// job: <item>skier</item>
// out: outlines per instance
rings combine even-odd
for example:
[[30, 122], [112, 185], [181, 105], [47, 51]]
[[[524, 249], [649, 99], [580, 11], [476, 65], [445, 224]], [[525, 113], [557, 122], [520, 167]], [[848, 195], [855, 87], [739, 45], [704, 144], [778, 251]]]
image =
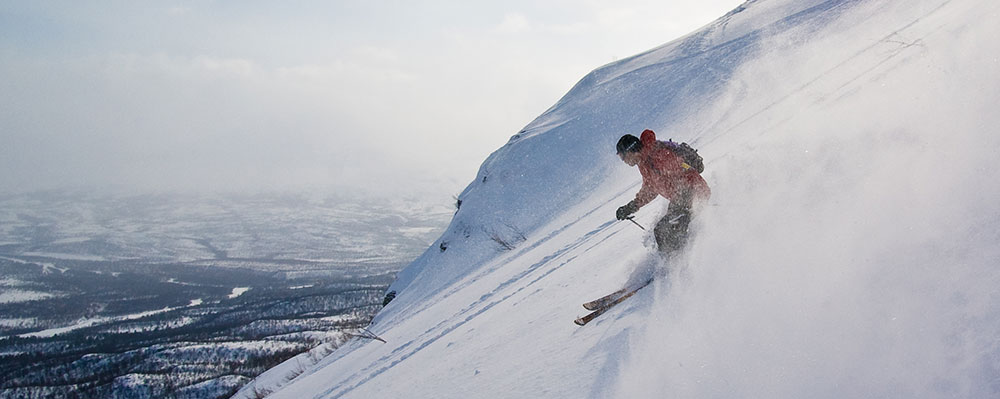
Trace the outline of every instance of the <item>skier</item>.
[[659, 195], [669, 200], [666, 215], [661, 218], [654, 228], [654, 235], [658, 249], [664, 257], [669, 257], [684, 246], [687, 239], [688, 226], [697, 208], [709, 199], [711, 191], [697, 169], [687, 163], [678, 150], [678, 145], [672, 142], [657, 141], [653, 131], [647, 129], [642, 132], [639, 138], [629, 134], [623, 135], [617, 143], [617, 154], [628, 166], [638, 166], [643, 182], [642, 186], [633, 200], [617, 209], [616, 216], [617, 220], [626, 220], [639, 209], [652, 201]]
[[[658, 249], [663, 258], [668, 259], [684, 247], [688, 236], [688, 227], [694, 212], [709, 199], [711, 191], [699, 172], [704, 169], [699, 155], [684, 143], [657, 141], [653, 131], [646, 129], [639, 138], [629, 134], [623, 135], [617, 143], [617, 154], [628, 166], [638, 166], [643, 180], [642, 187], [632, 201], [616, 210], [617, 220], [624, 220], [658, 196], [662, 196], [669, 201], [666, 214], [659, 220], [654, 229], [654, 235]], [[623, 288], [610, 294], [583, 304], [590, 313], [575, 320], [575, 324], [583, 326], [630, 297], [664, 273], [657, 260], [650, 257], [636, 267]]]

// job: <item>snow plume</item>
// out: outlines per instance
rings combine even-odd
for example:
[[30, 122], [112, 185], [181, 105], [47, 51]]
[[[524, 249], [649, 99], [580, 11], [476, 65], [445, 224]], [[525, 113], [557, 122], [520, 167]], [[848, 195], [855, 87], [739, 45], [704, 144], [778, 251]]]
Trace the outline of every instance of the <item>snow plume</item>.
[[[1000, 207], [995, 155], [1000, 149], [996, 104], [1000, 104], [1000, 42], [995, 41], [1000, 5], [992, 0], [752, 0], [700, 31], [645, 53], [599, 68], [581, 80], [567, 95], [487, 159], [475, 181], [459, 196], [462, 204], [447, 232], [392, 285], [400, 294], [376, 318], [370, 329], [387, 342], [352, 341], [274, 394], [274, 398], [422, 397], [857, 398], [1000, 397], [1000, 268]], [[669, 274], [582, 328], [571, 322], [584, 311], [579, 305], [638, 279], [636, 272], [660, 266], [648, 232], [612, 219], [616, 208], [632, 199], [640, 184], [638, 174], [614, 157], [614, 143], [622, 133], [636, 133], [651, 127], [659, 137], [691, 142], [707, 160], [705, 176], [714, 194], [692, 224], [694, 236], [684, 256], [665, 263]], [[666, 202], [659, 198], [636, 214], [636, 221], [651, 227], [662, 214]]]
[[688, 272], [654, 303], [648, 325], [623, 375], [620, 397], [712, 397], [837, 398], [996, 397], [1000, 392], [1000, 307], [998, 301], [1000, 245], [1000, 181], [996, 177], [1000, 92], [997, 34], [997, 4], [987, 1], [863, 2], [828, 27], [809, 33], [798, 27], [779, 33], [760, 44], [767, 49], [758, 62], [747, 63], [732, 80], [730, 93], [740, 108], [718, 124], [732, 132], [708, 146], [717, 157], [708, 166], [714, 189], [713, 206], [705, 212]]

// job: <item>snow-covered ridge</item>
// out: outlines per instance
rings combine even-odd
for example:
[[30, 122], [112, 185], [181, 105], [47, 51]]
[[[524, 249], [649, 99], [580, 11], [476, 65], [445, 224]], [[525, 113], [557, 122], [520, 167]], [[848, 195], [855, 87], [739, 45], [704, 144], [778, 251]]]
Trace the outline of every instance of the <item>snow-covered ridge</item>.
[[[462, 397], [615, 397], [936, 398], [1000, 396], [1000, 299], [995, 292], [1000, 283], [1000, 214], [997, 164], [1000, 88], [999, 4], [992, 0], [828, 1], [753, 0], [697, 32], [640, 55], [598, 68], [484, 162], [476, 180], [461, 194], [462, 206], [441, 238], [403, 272], [393, 287], [400, 294], [377, 318], [370, 329], [388, 342], [355, 340], [283, 384], [273, 398]], [[619, 288], [636, 268], [661, 266], [650, 250], [646, 231], [613, 220], [614, 209], [628, 201], [638, 188], [638, 173], [618, 161], [612, 148], [619, 135], [654, 128], [659, 137], [694, 143], [707, 161], [705, 176], [714, 190], [711, 204], [697, 218], [687, 257], [667, 265], [670, 275], [584, 328], [571, 324], [583, 302]], [[638, 213], [638, 222], [652, 226], [665, 204], [659, 199]]]

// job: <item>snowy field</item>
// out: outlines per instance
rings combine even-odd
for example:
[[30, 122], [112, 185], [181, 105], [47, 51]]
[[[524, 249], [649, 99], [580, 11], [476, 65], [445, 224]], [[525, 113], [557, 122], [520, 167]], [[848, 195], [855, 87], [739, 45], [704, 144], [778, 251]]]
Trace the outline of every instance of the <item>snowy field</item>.
[[67, 260], [94, 261], [192, 262], [208, 260], [244, 261], [233, 266], [255, 268], [254, 260], [270, 271], [283, 261], [314, 262], [319, 269], [330, 268], [324, 262], [346, 264], [378, 254], [381, 263], [404, 263], [412, 260], [413, 249], [422, 250], [441, 230], [441, 225], [454, 211], [450, 193], [442, 193], [439, 200], [378, 197], [348, 198], [338, 194], [273, 194], [213, 195], [206, 194], [110, 195], [79, 190], [43, 192], [0, 196], [0, 254]]

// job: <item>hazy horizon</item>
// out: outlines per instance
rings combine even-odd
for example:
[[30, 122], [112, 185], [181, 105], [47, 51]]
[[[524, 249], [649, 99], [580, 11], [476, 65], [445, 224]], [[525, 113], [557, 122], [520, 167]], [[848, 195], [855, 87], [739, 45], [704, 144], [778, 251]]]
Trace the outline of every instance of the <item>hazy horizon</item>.
[[306, 2], [294, 8], [266, 3], [123, 3], [100, 7], [76, 2], [8, 3], [0, 7], [0, 127], [0, 164], [7, 172], [0, 177], [0, 194], [72, 187], [126, 192], [211, 191], [363, 190], [385, 194], [433, 189], [456, 195], [474, 176], [482, 160], [560, 98], [591, 69], [663, 44], [719, 17], [742, 1], [715, 0], [707, 2], [688, 1], [666, 5], [645, 1], [618, 3], [519, 2], [491, 5], [438, 2], [415, 4]]

